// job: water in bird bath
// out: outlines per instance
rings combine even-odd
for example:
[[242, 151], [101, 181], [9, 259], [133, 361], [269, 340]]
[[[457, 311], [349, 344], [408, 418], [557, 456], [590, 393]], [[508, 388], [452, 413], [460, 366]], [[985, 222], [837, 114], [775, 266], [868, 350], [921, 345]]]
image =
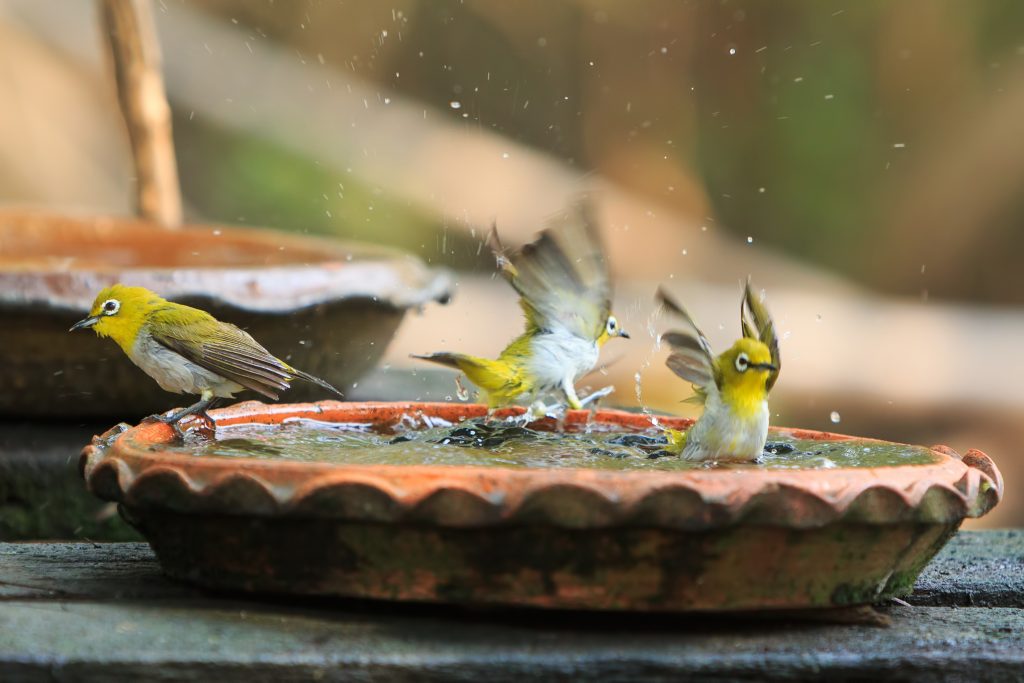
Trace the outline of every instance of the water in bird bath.
[[665, 436], [654, 428], [644, 431], [626, 430], [619, 426], [595, 425], [586, 432], [562, 432], [540, 431], [501, 422], [489, 423], [482, 419], [422, 428], [395, 427], [384, 432], [371, 430], [364, 425], [296, 419], [277, 425], [239, 425], [219, 427], [213, 439], [189, 439], [186, 445], [195, 456], [246, 457], [340, 464], [465, 465], [524, 468], [589, 468], [607, 470], [681, 470], [711, 467], [785, 469], [888, 466], [936, 463], [936, 454], [924, 447], [857, 439], [830, 441], [796, 438], [784, 432], [770, 432], [767, 448], [757, 463], [722, 465], [688, 462], [667, 451]]

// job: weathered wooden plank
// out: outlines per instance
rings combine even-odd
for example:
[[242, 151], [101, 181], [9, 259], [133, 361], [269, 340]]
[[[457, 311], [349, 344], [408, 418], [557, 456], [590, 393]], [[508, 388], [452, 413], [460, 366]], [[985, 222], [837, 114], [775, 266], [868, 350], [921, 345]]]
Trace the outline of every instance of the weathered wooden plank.
[[[512, 681], [527, 678], [586, 680], [658, 680], [671, 678], [792, 680], [810, 677], [939, 680], [1018, 680], [1024, 676], [1024, 608], [887, 607], [892, 627], [773, 622], [697, 617], [555, 614], [539, 612], [475, 612], [442, 607], [403, 608], [377, 603], [282, 599], [257, 601], [239, 596], [209, 594], [165, 580], [145, 544], [0, 544], [0, 681], [153, 679], [246, 681], [415, 679]], [[915, 601], [963, 601], [968, 594], [975, 604], [1017, 603], [1024, 533], [1017, 531], [960, 533], [927, 571]]]
[[184, 605], [148, 601], [104, 602], [6, 602], [0, 612], [0, 677], [7, 681], [106, 679], [118, 678], [241, 681], [253, 682], [309, 679], [356, 680], [415, 676], [417, 680], [462, 680], [517, 681], [529, 679], [616, 680], [652, 680], [690, 676], [712, 679], [872, 678], [878, 680], [1010, 680], [1024, 672], [1024, 611], [1009, 608], [971, 609], [920, 607], [891, 609], [894, 627], [783, 624], [740, 626], [718, 622], [624, 628], [611, 622], [549, 625], [545, 620], [511, 624], [482, 615], [458, 620], [426, 615], [393, 617], [271, 605], [219, 603]]
[[143, 543], [2, 543], [0, 547], [0, 601], [32, 599], [89, 599], [98, 601], [143, 598], [147, 599], [192, 597], [203, 593], [197, 589], [171, 581], [164, 577], [150, 547]]
[[977, 532], [962, 532], [954, 537], [920, 576], [913, 595], [906, 600], [915, 605], [976, 606], [1024, 607], [1024, 529], [1009, 529]]

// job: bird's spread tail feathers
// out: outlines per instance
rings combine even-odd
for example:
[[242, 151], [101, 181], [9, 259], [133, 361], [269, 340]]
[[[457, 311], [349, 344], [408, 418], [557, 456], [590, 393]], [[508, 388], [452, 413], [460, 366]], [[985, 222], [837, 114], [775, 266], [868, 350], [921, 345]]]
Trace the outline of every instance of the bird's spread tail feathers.
[[505, 401], [517, 394], [520, 383], [516, 369], [507, 362], [482, 358], [465, 354], [446, 352], [440, 352], [424, 355], [413, 355], [412, 357], [440, 364], [463, 372], [470, 381], [484, 392], [490, 400]]

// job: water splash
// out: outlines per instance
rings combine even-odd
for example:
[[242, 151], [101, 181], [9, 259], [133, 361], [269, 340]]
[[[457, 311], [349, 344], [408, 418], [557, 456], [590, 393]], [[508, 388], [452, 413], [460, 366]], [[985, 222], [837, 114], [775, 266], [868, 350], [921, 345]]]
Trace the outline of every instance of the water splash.
[[637, 402], [643, 415], [647, 417], [653, 427], [661, 430], [662, 426], [658, 417], [645, 403], [643, 398], [642, 373], [650, 368], [654, 357], [654, 353], [661, 349], [661, 339], [655, 324], [660, 316], [660, 305], [648, 316], [645, 327], [648, 334], [656, 342], [652, 347], [648, 347], [648, 351], [642, 360], [639, 368], [634, 375], [634, 389]]
[[464, 402], [469, 400], [470, 396], [470, 391], [462, 384], [462, 375], [457, 375], [455, 379], [456, 389], [456, 395], [459, 400]]

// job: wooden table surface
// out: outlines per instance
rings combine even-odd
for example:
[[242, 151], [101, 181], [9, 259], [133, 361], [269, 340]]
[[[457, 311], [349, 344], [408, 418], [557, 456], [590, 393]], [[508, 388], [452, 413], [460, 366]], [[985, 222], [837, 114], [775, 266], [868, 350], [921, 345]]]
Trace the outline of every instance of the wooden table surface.
[[834, 680], [1024, 680], [1024, 530], [959, 533], [926, 570], [906, 605], [893, 603], [877, 608], [891, 620], [890, 626], [826, 623], [788, 618], [731, 618], [671, 615], [565, 614], [531, 611], [484, 612], [441, 606], [399, 606], [383, 603], [216, 594], [165, 579], [149, 547], [141, 543], [0, 543], [0, 681], [132, 680], [259, 681], [324, 680], [486, 680], [490, 682], [534, 680], [791, 680], [815, 678]]

